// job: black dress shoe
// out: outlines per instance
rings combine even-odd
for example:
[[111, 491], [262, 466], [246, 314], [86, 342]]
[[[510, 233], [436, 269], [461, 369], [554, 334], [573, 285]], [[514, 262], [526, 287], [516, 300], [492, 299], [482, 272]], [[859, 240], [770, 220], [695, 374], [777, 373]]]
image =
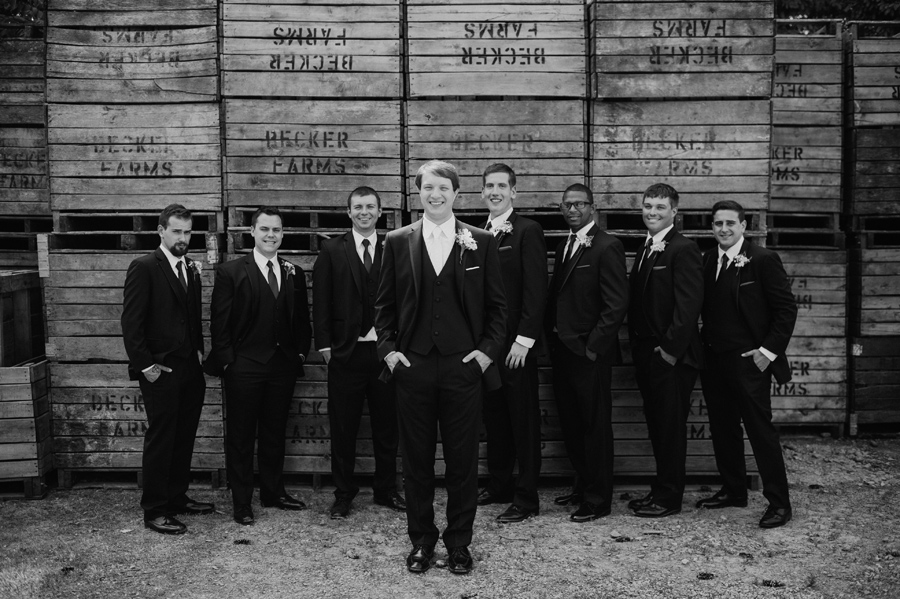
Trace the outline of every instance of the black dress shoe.
[[792, 519], [792, 508], [774, 508], [773, 506], [769, 505], [765, 511], [759, 523], [760, 528], [774, 528], [782, 526]]
[[511, 501], [513, 497], [505, 497], [493, 494], [486, 488], [479, 492], [477, 499], [477, 505], [482, 506], [498, 503], [505, 503]]
[[554, 504], [563, 506], [568, 505], [580, 505], [583, 501], [583, 493], [573, 492], [571, 493], [556, 497], [554, 500]]
[[580, 506], [573, 514], [571, 514], [569, 519], [574, 522], [582, 523], [598, 519], [606, 516], [611, 513], [611, 508], [609, 505], [597, 504], [585, 501]]
[[284, 495], [272, 501], [261, 501], [261, 505], [264, 507], [275, 507], [284, 510], [301, 510], [306, 509], [305, 503], [289, 495]]
[[375, 494], [373, 498], [375, 504], [386, 507], [401, 512], [405, 512], [407, 508], [405, 498], [397, 492], [395, 491], [386, 494]]
[[213, 503], [198, 502], [189, 499], [185, 504], [175, 507], [172, 511], [173, 514], [178, 515], [202, 515], [214, 513], [215, 507]]
[[660, 518], [679, 513], [681, 512], [681, 507], [666, 507], [653, 502], [652, 502], [635, 510], [634, 515], [639, 517], [648, 518]]
[[255, 523], [254, 515], [250, 506], [248, 505], [235, 508], [233, 517], [235, 522], [242, 525], [251, 525]]
[[450, 548], [448, 552], [447, 568], [451, 573], [461, 575], [470, 573], [473, 566], [473, 560], [467, 546]]
[[514, 523], [521, 522], [529, 518], [529, 517], [538, 515], [538, 509], [533, 510], [525, 508], [512, 504], [503, 512], [497, 516], [496, 520], [502, 523]]
[[434, 546], [414, 545], [412, 551], [408, 556], [406, 560], [407, 568], [409, 572], [417, 574], [424, 573], [431, 568], [434, 551]]
[[721, 489], [710, 497], [704, 498], [696, 502], [696, 508], [719, 509], [729, 507], [746, 507], [748, 502], [746, 495], [741, 497], [730, 494], [726, 489]]
[[156, 518], [144, 520], [144, 527], [162, 534], [169, 534], [176, 535], [185, 533], [187, 529], [186, 525], [171, 516], [161, 516]]
[[635, 510], [645, 506], [653, 502], [653, 496], [651, 492], [640, 498], [631, 500], [627, 505], [628, 509]]
[[349, 498], [339, 497], [335, 499], [335, 500], [330, 510], [330, 515], [331, 519], [345, 519], [349, 514], [351, 505], [351, 501]]

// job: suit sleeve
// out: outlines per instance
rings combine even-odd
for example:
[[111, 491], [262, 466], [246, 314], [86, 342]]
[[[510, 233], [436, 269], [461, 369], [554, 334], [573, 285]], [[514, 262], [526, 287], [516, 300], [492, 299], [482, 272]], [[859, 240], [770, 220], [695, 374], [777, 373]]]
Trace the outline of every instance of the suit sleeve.
[[210, 328], [211, 332], [211, 355], [220, 368], [234, 362], [235, 358], [233, 331], [230, 324], [235, 292], [235, 288], [233, 275], [224, 264], [217, 267], [211, 302]]
[[672, 265], [673, 270], [672, 274], [674, 299], [674, 312], [670, 327], [660, 341], [660, 348], [679, 359], [685, 354], [697, 329], [699, 316], [703, 306], [704, 284], [703, 278], [702, 255], [697, 245], [690, 241], [677, 252], [673, 258]]
[[304, 356], [304, 358], [308, 357], [312, 341], [312, 328], [310, 322], [310, 318], [308, 296], [308, 291], [305, 273], [301, 267], [296, 266], [295, 273], [292, 277], [294, 280], [294, 315], [293, 319], [294, 331], [294, 337], [297, 343], [297, 351]]
[[766, 255], [764, 260], [759, 269], [763, 290], [771, 317], [769, 330], [762, 344], [763, 347], [777, 355], [784, 355], [793, 332], [797, 317], [798, 310], [789, 279], [778, 254], [773, 252]]
[[539, 225], [524, 228], [522, 242], [522, 314], [516, 334], [536, 340], [540, 335], [543, 324], [543, 319], [548, 290], [548, 283], [547, 252], [542, 230]]
[[396, 242], [394, 236], [388, 234], [383, 247], [382, 260], [380, 271], [380, 277], [375, 306], [375, 326], [377, 334], [377, 351], [379, 359], [383, 360], [387, 355], [396, 350], [398, 323], [397, 294], [396, 285], [396, 260], [394, 254], [394, 246]]
[[313, 330], [316, 349], [328, 348], [332, 347], [331, 332], [333, 292], [332, 286], [333, 274], [332, 264], [329, 249], [323, 248], [319, 254], [313, 268]]
[[131, 262], [126, 275], [123, 294], [123, 310], [121, 318], [121, 323], [124, 344], [132, 369], [139, 373], [155, 363], [146, 341], [145, 328], [150, 308], [151, 292], [150, 272], [147, 265], [136, 260]]
[[615, 350], [618, 334], [628, 310], [628, 282], [627, 278], [624, 247], [620, 241], [613, 238], [613, 242], [600, 253], [598, 279], [602, 308], [598, 322], [588, 336], [586, 347], [599, 356], [611, 358]]
[[506, 336], [507, 307], [497, 243], [493, 235], [487, 234], [487, 249], [485, 257], [484, 282], [484, 304], [485, 316], [482, 337], [476, 344], [478, 348], [495, 362], [500, 361], [500, 353], [505, 344]]

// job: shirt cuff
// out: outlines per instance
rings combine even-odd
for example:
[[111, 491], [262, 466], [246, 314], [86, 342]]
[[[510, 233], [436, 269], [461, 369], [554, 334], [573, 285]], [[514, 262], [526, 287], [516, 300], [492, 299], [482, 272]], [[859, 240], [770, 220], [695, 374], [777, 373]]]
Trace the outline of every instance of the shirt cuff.
[[766, 349], [760, 346], [759, 350], [761, 353], [771, 361], [775, 361], [777, 357], [777, 355]]
[[518, 335], [515, 340], [515, 342], [520, 344], [528, 349], [532, 349], [535, 343], [534, 339]]
[[155, 363], [150, 366], [146, 368], [141, 371], [142, 373], [146, 373], [152, 369], [157, 365]]
[[327, 347], [323, 348], [319, 348], [318, 350], [320, 353], [326, 351], [331, 351], [331, 349], [330, 347]]

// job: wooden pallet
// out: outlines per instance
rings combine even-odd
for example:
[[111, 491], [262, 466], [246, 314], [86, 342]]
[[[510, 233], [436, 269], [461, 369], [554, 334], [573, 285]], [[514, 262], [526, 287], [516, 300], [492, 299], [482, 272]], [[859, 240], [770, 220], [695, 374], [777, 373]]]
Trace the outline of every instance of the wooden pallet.
[[774, 2], [766, 0], [750, 2], [735, 0], [689, 2], [649, 2], [641, 0], [596, 0], [589, 6], [591, 27], [590, 43], [593, 98], [665, 98], [770, 97], [772, 87], [774, 43]]
[[801, 212], [797, 213], [775, 212], [767, 212], [767, 246], [772, 248], [797, 249], [811, 249], [815, 248], [830, 249], [845, 249], [846, 234], [841, 230], [840, 214], [830, 213]]
[[[143, 488], [143, 470], [132, 468], [99, 469], [93, 468], [59, 468], [57, 472], [57, 483], [59, 488], [66, 489], [71, 489], [81, 485], [88, 486], [102, 485], [104, 487], [132, 487]], [[192, 479], [209, 476], [211, 489], [222, 489], [227, 485], [226, 470], [222, 468], [210, 470], [196, 470], [192, 469], [191, 474]]]
[[14, 366], [0, 368], [0, 425], [4, 433], [0, 437], [0, 494], [11, 494], [28, 498], [41, 498], [45, 492], [44, 477], [54, 466], [51, 442], [50, 415], [48, 395], [47, 361], [40, 358]]

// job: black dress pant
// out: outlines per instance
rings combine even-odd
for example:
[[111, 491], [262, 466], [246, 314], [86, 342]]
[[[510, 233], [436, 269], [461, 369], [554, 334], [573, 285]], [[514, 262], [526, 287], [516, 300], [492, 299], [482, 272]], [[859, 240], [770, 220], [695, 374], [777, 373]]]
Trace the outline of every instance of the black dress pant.
[[553, 376], [553, 385], [565, 446], [577, 476], [573, 491], [583, 494], [586, 501], [597, 505], [610, 506], [612, 499], [614, 454], [614, 442], [612, 428], [611, 363], [607, 361], [594, 361], [576, 354], [551, 334], [550, 346]]
[[[490, 478], [487, 488], [490, 493], [498, 497], [513, 496], [513, 504], [528, 510], [539, 510], [538, 485], [541, 463], [540, 410], [539, 406], [537, 357], [535, 350], [529, 350], [524, 366], [514, 369], [507, 368], [505, 364], [506, 354], [502, 354], [499, 366], [502, 388], [485, 394], [484, 405], [484, 421], [487, 438], [487, 461]], [[514, 476], [515, 463], [518, 462], [518, 475]]]
[[433, 348], [426, 356], [410, 351], [404, 354], [410, 362], [410, 368], [398, 363], [393, 372], [396, 390], [403, 464], [409, 538], [414, 545], [435, 545], [440, 534], [434, 523], [435, 457], [438, 429], [441, 436], [445, 466], [445, 484], [448, 496], [446, 512], [447, 526], [443, 533], [443, 542], [449, 548], [470, 545], [477, 505], [479, 424], [482, 395], [482, 370], [475, 359], [463, 364], [462, 359], [469, 351], [444, 356]]
[[697, 376], [697, 370], [680, 362], [670, 366], [655, 349], [659, 345], [654, 337], [635, 340], [632, 346], [636, 380], [643, 400], [643, 408], [656, 465], [656, 476], [651, 486], [651, 492], [657, 504], [669, 508], [680, 508], [683, 497], [686, 473], [687, 433], [687, 422], [690, 406], [690, 398]]
[[163, 362], [172, 372], [163, 371], [155, 382], [151, 383], [141, 375], [139, 382], [149, 426], [145, 434], [142, 461], [143, 488], [141, 502], [146, 519], [152, 519], [175, 512], [187, 502], [186, 493], [189, 485], [192, 453], [205, 395], [206, 383], [197, 354], [193, 353], [187, 358], [168, 356]]
[[385, 364], [378, 359], [375, 342], [358, 342], [349, 358], [344, 361], [332, 359], [328, 366], [328, 412], [331, 440], [331, 468], [335, 486], [335, 497], [350, 499], [354, 498], [360, 489], [353, 480], [356, 456], [356, 444], [364, 403], [368, 401], [375, 461], [375, 471], [373, 489], [376, 496], [384, 496], [396, 490], [396, 462], [399, 438], [398, 434], [397, 413], [393, 382], [385, 383], [378, 379]]
[[705, 353], [705, 369], [700, 373], [704, 398], [708, 412], [717, 466], [727, 492], [739, 497], [747, 497], [746, 465], [741, 420], [744, 425], [756, 460], [763, 486], [763, 494], [774, 508], [790, 508], [788, 485], [779, 434], [772, 422], [771, 399], [771, 375], [768, 369], [763, 372], [759, 371], [751, 357], [741, 358], [742, 351], [715, 352], [708, 347]]
[[226, 463], [228, 480], [231, 487], [234, 507], [250, 506], [254, 488], [254, 441], [258, 438], [258, 464], [261, 501], [270, 502], [285, 494], [283, 479], [286, 427], [297, 374], [296, 360], [287, 356], [281, 351], [277, 351], [267, 364], [262, 364], [240, 356], [227, 368], [224, 378], [226, 413]]

